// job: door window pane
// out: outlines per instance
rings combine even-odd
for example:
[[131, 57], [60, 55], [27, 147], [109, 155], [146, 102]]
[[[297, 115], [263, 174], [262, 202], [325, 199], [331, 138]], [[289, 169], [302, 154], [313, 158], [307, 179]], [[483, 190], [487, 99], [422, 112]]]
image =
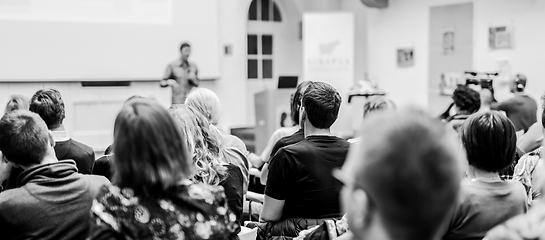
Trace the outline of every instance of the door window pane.
[[276, 3], [273, 2], [273, 17], [275, 22], [281, 22], [282, 20], [280, 12]]
[[248, 43], [247, 42], [248, 50], [248, 54], [251, 55], [257, 55], [258, 53], [257, 35], [248, 35], [247, 39]]
[[270, 0], [262, 0], [261, 5], [261, 20], [264, 21], [269, 21], [270, 19], [270, 7], [271, 3]]
[[264, 59], [263, 61], [262, 59], [263, 73], [263, 78], [265, 79], [269, 79], [273, 78], [273, 64], [272, 60], [268, 59]]
[[273, 39], [272, 35], [262, 35], [262, 54], [265, 55], [272, 55], [273, 51]]
[[258, 77], [258, 61], [254, 59], [248, 59], [248, 78], [251, 79], [257, 79]]
[[257, 20], [257, 1], [255, 0], [253, 0], [251, 3], [249, 11], [249, 20]]

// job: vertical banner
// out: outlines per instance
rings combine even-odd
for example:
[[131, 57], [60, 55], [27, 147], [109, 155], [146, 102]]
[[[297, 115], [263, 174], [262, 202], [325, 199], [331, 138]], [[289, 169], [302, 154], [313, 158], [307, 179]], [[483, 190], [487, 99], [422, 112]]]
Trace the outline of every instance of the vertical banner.
[[327, 82], [336, 88], [343, 98], [343, 103], [339, 114], [339, 118], [334, 126], [334, 130], [341, 135], [348, 135], [352, 133], [352, 122], [353, 114], [350, 113], [350, 108], [347, 104], [348, 94], [349, 89], [355, 82], [354, 60], [355, 48], [355, 26], [353, 13], [346, 13], [305, 13], [303, 17], [303, 57], [304, 79], [306, 80]]

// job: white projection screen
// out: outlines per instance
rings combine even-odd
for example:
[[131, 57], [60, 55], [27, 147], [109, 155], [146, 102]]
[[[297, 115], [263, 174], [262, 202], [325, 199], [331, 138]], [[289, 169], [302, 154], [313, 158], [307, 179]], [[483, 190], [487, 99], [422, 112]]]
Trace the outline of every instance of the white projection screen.
[[192, 59], [199, 67], [201, 79], [214, 79], [219, 77], [219, 59], [221, 52], [219, 40], [218, 13], [217, 0], [0, 0], [0, 81], [37, 81], [122, 80], [145, 80], [161, 78], [168, 62], [172, 61], [179, 57], [179, 47], [182, 42], [189, 42], [192, 46]]

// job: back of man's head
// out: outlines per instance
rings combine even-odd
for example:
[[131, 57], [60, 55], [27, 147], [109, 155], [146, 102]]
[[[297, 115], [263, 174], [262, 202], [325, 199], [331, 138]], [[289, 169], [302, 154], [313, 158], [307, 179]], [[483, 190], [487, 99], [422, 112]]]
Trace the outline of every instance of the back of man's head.
[[[365, 235], [369, 226], [364, 225], [378, 222], [390, 239], [414, 239], [423, 240], [434, 239], [454, 208], [459, 191], [462, 172], [463, 154], [455, 133], [439, 121], [431, 118], [424, 114], [416, 111], [386, 111], [371, 115], [364, 120], [361, 135], [363, 144], [357, 145], [351, 150], [347, 162], [343, 168], [354, 181], [353, 193], [363, 190], [368, 200], [363, 204], [358, 204], [356, 198], [348, 200], [351, 204], [345, 204], [345, 209], [348, 213], [348, 218], [357, 219], [358, 214], [368, 221], [362, 224], [353, 221], [351, 227], [356, 235]], [[357, 205], [366, 205], [365, 211], [359, 211]], [[346, 194], [342, 197], [349, 198]], [[343, 202], [348, 203], [346, 198]]]
[[40, 164], [47, 153], [51, 141], [47, 127], [44, 121], [37, 114], [24, 110], [18, 110], [5, 114], [0, 120], [0, 149], [7, 160], [18, 165], [26, 167], [34, 165]]
[[65, 117], [65, 106], [61, 95], [59, 91], [51, 88], [52, 89], [41, 90], [37, 91], [31, 98], [29, 107], [30, 111], [37, 113], [46, 123], [48, 128], [52, 129], [60, 127]]
[[323, 82], [311, 82], [308, 86], [303, 95], [302, 104], [308, 120], [315, 128], [322, 129], [329, 129], [335, 121], [336, 121], [342, 100], [340, 95], [335, 88], [328, 84]]
[[522, 92], [524, 91], [527, 84], [527, 79], [525, 75], [521, 74], [516, 74], [513, 80], [514, 81], [513, 86], [514, 84], [514, 90], [518, 92]]

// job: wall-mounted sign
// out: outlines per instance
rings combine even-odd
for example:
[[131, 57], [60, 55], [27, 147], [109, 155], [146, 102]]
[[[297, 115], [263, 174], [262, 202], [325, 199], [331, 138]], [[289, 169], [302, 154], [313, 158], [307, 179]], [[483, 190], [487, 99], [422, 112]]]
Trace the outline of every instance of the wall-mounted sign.
[[414, 48], [398, 48], [397, 51], [397, 63], [398, 67], [406, 67], [413, 66], [414, 64]]
[[355, 39], [354, 16], [352, 13], [305, 13], [303, 19], [303, 32], [304, 30], [303, 46], [304, 52], [303, 56], [304, 76], [305, 80], [320, 81], [327, 82], [336, 88], [342, 94], [348, 91], [354, 80], [354, 69]]
[[492, 49], [505, 49], [512, 48], [513, 46], [513, 27], [511, 26], [499, 26], [495, 27], [490, 27], [489, 30], [489, 47]]

